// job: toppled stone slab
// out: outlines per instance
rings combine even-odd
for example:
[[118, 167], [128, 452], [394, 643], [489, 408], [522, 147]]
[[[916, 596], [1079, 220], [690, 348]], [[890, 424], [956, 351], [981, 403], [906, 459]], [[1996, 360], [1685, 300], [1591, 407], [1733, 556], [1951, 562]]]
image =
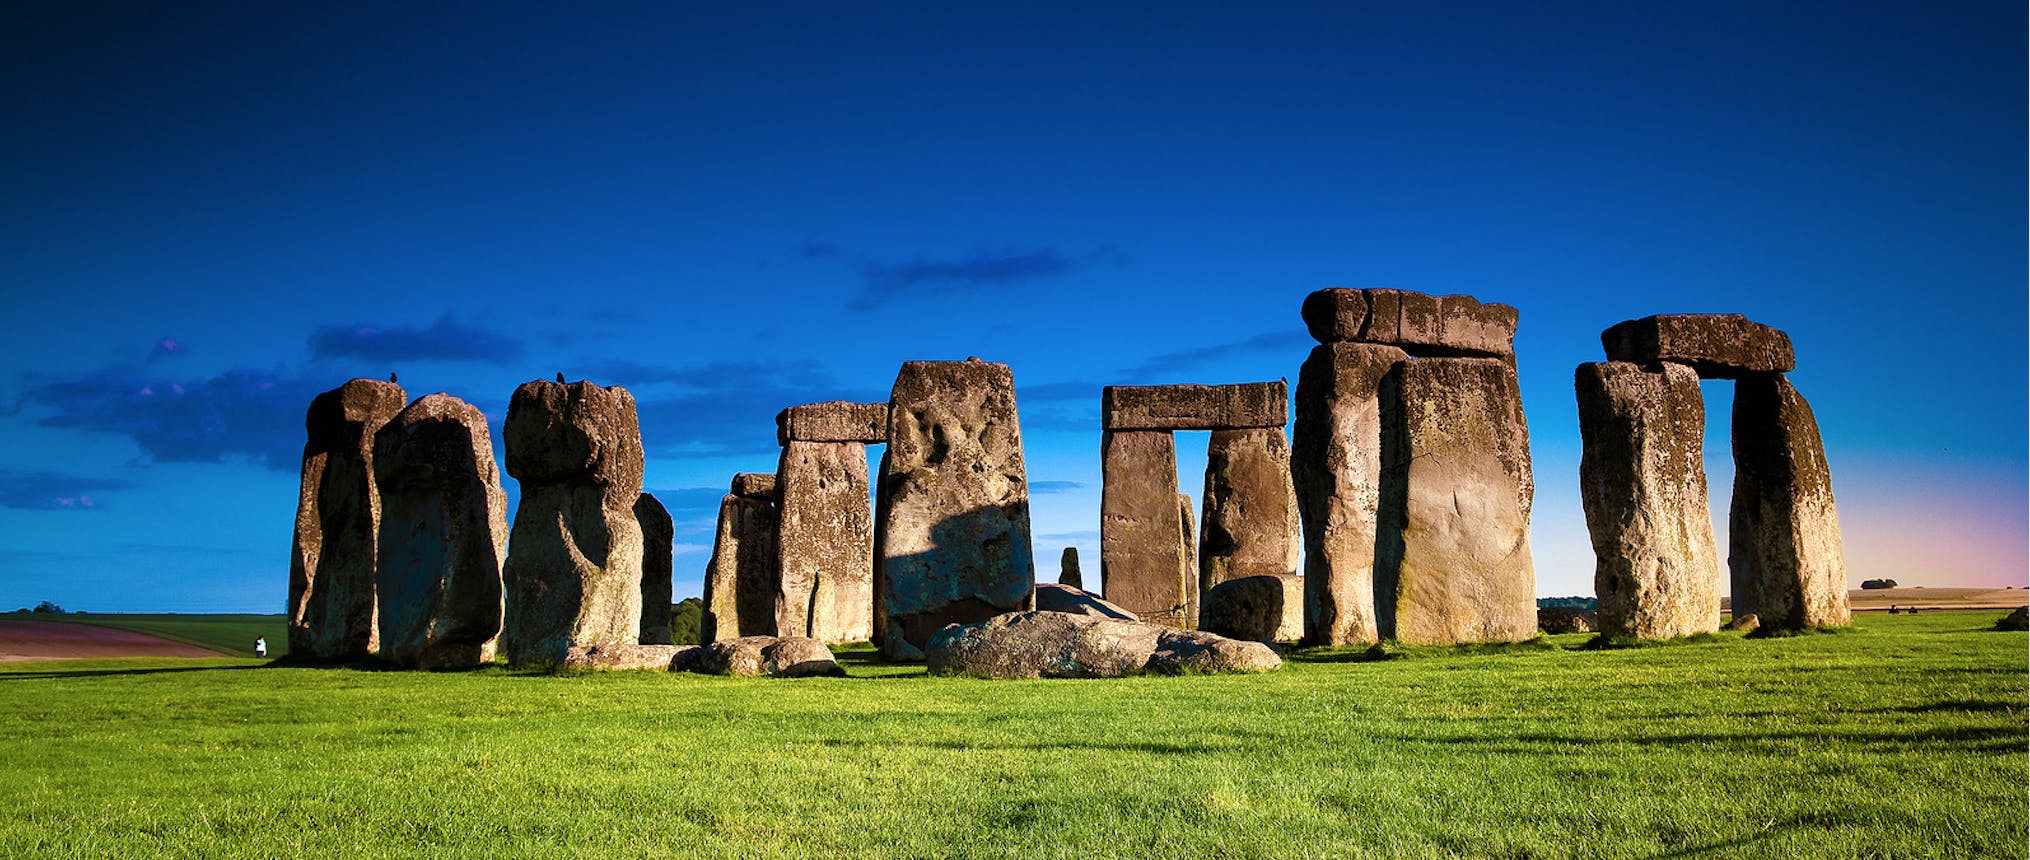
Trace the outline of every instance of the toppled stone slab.
[[568, 649], [562, 665], [568, 668], [607, 671], [658, 671], [679, 672], [691, 668], [704, 653], [704, 649], [698, 646], [662, 644], [616, 644], [611, 645], [577, 646]]
[[1811, 408], [1782, 374], [1744, 376], [1735, 385], [1732, 434], [1735, 480], [1730, 511], [1730, 565], [1733, 611], [1758, 614], [1762, 628], [1780, 630], [1848, 626], [1850, 619], [1842, 541], [1829, 472], [1818, 427]]
[[1196, 580], [1195, 545], [1187, 529], [1181, 540], [1174, 436], [1168, 431], [1105, 431], [1102, 439], [1101, 586], [1106, 599], [1151, 622], [1185, 626], [1190, 622]]
[[1995, 623], [1993, 629], [1999, 631], [2023, 631], [2030, 630], [2030, 607], [2017, 607]]
[[1321, 343], [1358, 342], [1394, 345], [1417, 357], [1511, 357], [1518, 317], [1516, 309], [1507, 305], [1481, 302], [1468, 295], [1435, 296], [1406, 290], [1333, 288], [1314, 292], [1303, 303], [1302, 314], [1311, 335]]
[[1305, 544], [1306, 644], [1332, 646], [1379, 642], [1374, 600], [1374, 573], [1378, 535], [1377, 516], [1381, 487], [1381, 422], [1379, 389], [1384, 375], [1409, 357], [1401, 348], [1381, 344], [1331, 343], [1315, 347], [1300, 371], [1291, 449], [1293, 485], [1297, 496]]
[[643, 554], [641, 588], [642, 611], [639, 643], [645, 645], [669, 645], [671, 641], [674, 612], [673, 597], [674, 523], [666, 508], [651, 494], [642, 492], [634, 506], [635, 515], [643, 536]]
[[843, 401], [831, 401], [788, 407], [777, 414], [778, 445], [787, 445], [790, 441], [879, 443], [887, 440], [890, 406], [886, 403], [858, 403]]
[[1059, 584], [1082, 590], [1083, 582], [1078, 553], [1076, 547], [1065, 547], [1061, 555]]
[[948, 626], [933, 638], [927, 649], [928, 672], [933, 675], [958, 674], [1004, 679], [1041, 678], [1102, 678], [1151, 673], [1266, 671], [1280, 666], [1280, 659], [1265, 645], [1158, 625], [1059, 612], [1037, 611], [1004, 614], [983, 622]]
[[1703, 378], [1739, 379], [1745, 375], [1789, 372], [1796, 367], [1792, 341], [1783, 331], [1748, 320], [1740, 314], [1675, 314], [1653, 316], [1618, 323], [1603, 332], [1602, 341], [1610, 361], [1644, 364], [1667, 362], [1689, 365]]
[[1290, 448], [1282, 426], [1271, 428], [1213, 431], [1208, 447], [1197, 556], [1200, 594], [1230, 579], [1255, 576], [1296, 575], [1301, 559], [1301, 526], [1292, 477]]
[[376, 558], [381, 506], [375, 480], [373, 450], [376, 431], [405, 406], [407, 396], [401, 386], [377, 380], [354, 379], [313, 399], [304, 417], [307, 434], [290, 567], [288, 640], [292, 657], [324, 660], [353, 660], [377, 651]]
[[707, 565], [703, 590], [702, 641], [711, 642], [754, 636], [776, 636], [776, 604], [778, 593], [778, 508], [766, 499], [730, 494], [722, 498], [712, 555]]
[[1188, 631], [1165, 628], [1159, 635], [1157, 645], [1146, 668], [1149, 672], [1161, 674], [1215, 674], [1268, 672], [1281, 667], [1280, 656], [1268, 644], [1224, 637], [1205, 631]]
[[1747, 613], [1733, 616], [1723, 628], [1729, 631], [1754, 632], [1760, 628], [1760, 617], [1754, 613]]
[[377, 581], [381, 659], [399, 666], [430, 669], [470, 668], [493, 661], [503, 615], [502, 565], [509, 537], [505, 516], [505, 503], [484, 414], [465, 402], [441, 393], [419, 398], [388, 421], [374, 437], [374, 465], [381, 503]]
[[1538, 627], [1546, 633], [1555, 634], [1594, 632], [1599, 627], [1596, 613], [1582, 609], [1559, 607], [1538, 608]]
[[858, 442], [816, 442], [792, 440], [784, 445], [779, 463], [781, 497], [777, 544], [779, 574], [775, 606], [777, 635], [809, 636], [830, 643], [870, 640], [873, 630], [873, 525], [870, 507], [866, 447]]
[[1102, 423], [1105, 430], [1213, 430], [1282, 427], [1287, 421], [1287, 383], [1278, 381], [1226, 385], [1106, 386], [1102, 394]]
[[1038, 611], [1060, 612], [1079, 615], [1089, 615], [1129, 621], [1139, 621], [1135, 614], [1128, 610], [1077, 588], [1060, 584], [1039, 583], [1036, 588], [1035, 605]]
[[715, 642], [705, 646], [691, 668], [702, 674], [791, 678], [825, 676], [842, 676], [846, 674], [825, 644], [813, 638], [796, 636], [784, 637], [751, 636]]
[[1203, 592], [1198, 628], [1206, 632], [1234, 639], [1259, 642], [1295, 642], [1304, 635], [1304, 578], [1293, 575], [1253, 575], [1224, 581]]
[[737, 473], [733, 478], [730, 491], [734, 495], [746, 498], [762, 499], [769, 501], [779, 501], [780, 495], [779, 480], [777, 475], [769, 473]]

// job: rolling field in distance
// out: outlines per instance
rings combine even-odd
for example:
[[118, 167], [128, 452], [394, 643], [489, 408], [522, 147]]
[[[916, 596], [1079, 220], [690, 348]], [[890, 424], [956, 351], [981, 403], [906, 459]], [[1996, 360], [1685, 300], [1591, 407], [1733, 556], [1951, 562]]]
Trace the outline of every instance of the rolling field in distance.
[[78, 623], [131, 631], [209, 649], [232, 656], [253, 658], [255, 640], [261, 636], [267, 639], [270, 659], [287, 655], [287, 619], [284, 615], [226, 614], [92, 614], [84, 613], [52, 614], [34, 613], [30, 614], [11, 614], [4, 617], [26, 620]]

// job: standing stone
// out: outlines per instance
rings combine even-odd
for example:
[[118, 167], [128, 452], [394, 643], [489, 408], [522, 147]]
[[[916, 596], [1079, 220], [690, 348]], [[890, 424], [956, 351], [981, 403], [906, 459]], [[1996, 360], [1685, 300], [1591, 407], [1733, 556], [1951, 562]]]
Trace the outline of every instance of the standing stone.
[[1849, 625], [1850, 621], [1842, 543], [1830, 478], [1818, 427], [1810, 407], [1782, 374], [1746, 375], [1736, 382], [1732, 430], [1735, 482], [1730, 514], [1730, 560], [1733, 613], [1758, 615], [1762, 628], [1785, 630]]
[[1083, 590], [1083, 583], [1078, 554], [1076, 547], [1065, 547], [1061, 556], [1059, 584], [1073, 588]]
[[790, 440], [783, 448], [778, 471], [781, 499], [778, 547], [780, 573], [775, 602], [776, 635], [807, 636], [830, 644], [870, 640], [872, 633], [873, 593], [873, 523], [869, 505], [868, 462], [864, 443]]
[[1179, 492], [1176, 497], [1179, 548], [1177, 580], [1184, 602], [1180, 618], [1174, 622], [1164, 622], [1154, 619], [1143, 619], [1155, 623], [1166, 623], [1173, 627], [1186, 628], [1195, 622], [1200, 613], [1200, 597], [1195, 550], [1198, 544], [1196, 527], [1193, 516], [1194, 505], [1189, 495]]
[[1296, 576], [1300, 562], [1300, 522], [1292, 481], [1290, 448], [1282, 427], [1213, 431], [1208, 448], [1198, 553], [1200, 595], [1226, 580], [1252, 576]]
[[377, 648], [375, 581], [377, 538], [381, 509], [374, 473], [373, 450], [375, 432], [403, 407], [407, 397], [401, 387], [389, 382], [356, 378], [313, 399], [305, 418], [308, 440], [305, 447], [290, 569], [288, 638], [291, 656], [329, 660], [357, 659]]
[[774, 476], [744, 473], [735, 476], [732, 493], [722, 498], [713, 550], [705, 575], [701, 637], [707, 643], [752, 636], [774, 636], [779, 554], [777, 544], [779, 523]]
[[1583, 451], [1580, 466], [1580, 491], [1596, 557], [1595, 581], [1599, 630], [1610, 636], [1665, 640], [1719, 629], [1720, 577], [1712, 529], [1702, 451], [1705, 413], [1697, 374], [1687, 366], [1666, 363], [1651, 369], [1628, 362], [1580, 364], [1575, 377]]
[[523, 487], [504, 571], [507, 591], [506, 622], [501, 644], [512, 662], [520, 664], [557, 664], [572, 646], [636, 644], [641, 614], [642, 532], [632, 510], [642, 488], [643, 454], [634, 399], [626, 389], [581, 382], [566, 384], [538, 380], [520, 386], [512, 397], [504, 428], [508, 471]]
[[1313, 645], [1371, 644], [1380, 641], [1375, 614], [1374, 568], [1377, 556], [1377, 516], [1381, 483], [1381, 422], [1379, 389], [1385, 373], [1409, 357], [1398, 347], [1372, 344], [1330, 343], [1315, 348], [1300, 370], [1292, 444], [1292, 473], [1305, 543], [1305, 644]]
[[1026, 477], [1012, 375], [1008, 365], [971, 360], [964, 362], [906, 362], [901, 369], [892, 393], [890, 439], [883, 463], [877, 534], [877, 634], [883, 654], [892, 659], [919, 659], [931, 636], [948, 623], [971, 623], [1032, 605], [1034, 576]]
[[672, 645], [673, 603], [673, 520], [665, 507], [651, 494], [641, 493], [634, 506], [634, 514], [643, 534], [643, 554], [641, 588], [642, 610], [639, 645]]
[[492, 662], [503, 615], [502, 561], [507, 549], [506, 499], [499, 480], [486, 419], [475, 407], [449, 395], [429, 394], [402, 410], [375, 435], [375, 470], [382, 501], [378, 572], [380, 657], [396, 665], [430, 669], [468, 668]]
[[1413, 645], [1526, 640], [1536, 633], [1534, 575], [1529, 546], [1529, 518], [1533, 489], [1527, 434], [1515, 370], [1502, 359], [1428, 358], [1403, 362], [1384, 377], [1381, 395], [1383, 488], [1377, 505], [1380, 534], [1400, 534], [1400, 541], [1382, 541], [1375, 571], [1379, 634]]
[[1187, 534], [1184, 544], [1178, 541], [1177, 474], [1174, 438], [1169, 430], [1109, 430], [1102, 434], [1101, 580], [1103, 597], [1152, 623], [1182, 626], [1190, 622], [1191, 584], [1196, 582], [1194, 545]]

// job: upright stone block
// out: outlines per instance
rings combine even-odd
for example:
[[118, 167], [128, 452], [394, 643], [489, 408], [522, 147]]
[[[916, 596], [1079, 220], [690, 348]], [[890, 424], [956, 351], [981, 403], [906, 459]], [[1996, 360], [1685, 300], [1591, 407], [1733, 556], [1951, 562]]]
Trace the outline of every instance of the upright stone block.
[[1385, 373], [1409, 358], [1399, 347], [1375, 344], [1329, 343], [1315, 348], [1300, 370], [1292, 444], [1292, 474], [1304, 535], [1305, 644], [1331, 646], [1377, 642], [1374, 569], [1377, 556], [1377, 514], [1381, 490], [1381, 449], [1382, 431], [1379, 390]]
[[1176, 497], [1179, 548], [1178, 555], [1179, 566], [1177, 577], [1184, 601], [1179, 620], [1174, 623], [1146, 618], [1142, 620], [1188, 629], [1199, 617], [1201, 610], [1201, 594], [1198, 588], [1198, 573], [1196, 559], [1197, 536], [1198, 530], [1193, 518], [1193, 504], [1189, 495], [1179, 492]]
[[394, 383], [356, 378], [313, 399], [305, 418], [307, 434], [290, 567], [288, 639], [291, 656], [329, 660], [357, 659], [377, 648], [375, 582], [377, 538], [381, 507], [374, 474], [373, 444], [376, 431], [405, 406], [406, 392]]
[[381, 659], [402, 666], [431, 669], [469, 668], [492, 662], [503, 615], [502, 563], [509, 537], [505, 514], [506, 502], [496, 467], [486, 419], [475, 407], [441, 393], [422, 397], [394, 416], [374, 437], [375, 470], [382, 501], [378, 576]]
[[1666, 639], [1719, 630], [1720, 581], [1702, 453], [1705, 412], [1696, 372], [1677, 363], [1652, 366], [1612, 362], [1580, 364], [1575, 374], [1581, 436], [1580, 490], [1596, 559], [1597, 619], [1601, 633], [1645, 639]]
[[1061, 555], [1059, 584], [1073, 588], [1083, 590], [1083, 582], [1078, 553], [1076, 547], [1065, 547]]
[[580, 382], [567, 384], [537, 381], [519, 386], [511, 399], [504, 430], [508, 472], [520, 481], [522, 490], [504, 570], [508, 602], [501, 646], [514, 664], [559, 664], [573, 646], [636, 644], [640, 636], [643, 536], [632, 509], [641, 492], [643, 456], [635, 403], [627, 389]]
[[1222, 582], [1248, 576], [1297, 576], [1300, 560], [1300, 521], [1292, 482], [1291, 453], [1283, 427], [1214, 431], [1209, 441], [1198, 551], [1200, 595]]
[[1762, 628], [1783, 630], [1846, 626], [1850, 621], [1842, 541], [1822, 440], [1811, 408], [1782, 374], [1748, 375], [1736, 382], [1732, 430], [1735, 482], [1730, 512], [1730, 560], [1733, 615], [1757, 614]]
[[1795, 369], [1795, 356], [1789, 336], [1780, 330], [1750, 321], [1740, 314], [1680, 314], [1652, 316], [1620, 323], [1604, 331], [1601, 338], [1610, 361], [1644, 364], [1667, 362], [1690, 365], [1702, 378], [1740, 378], [1786, 372]]
[[1381, 535], [1401, 538], [1381, 542], [1376, 569], [1377, 619], [1380, 635], [1416, 645], [1529, 639], [1536, 631], [1534, 576], [1529, 547], [1529, 518], [1533, 489], [1526, 427], [1514, 368], [1501, 359], [1429, 358], [1403, 362], [1384, 377], [1381, 400], [1383, 473], [1377, 518]]
[[672, 645], [674, 531], [672, 518], [665, 507], [652, 494], [642, 493], [634, 506], [634, 512], [643, 536], [643, 554], [641, 588], [642, 609], [639, 645]]
[[868, 466], [865, 445], [858, 442], [815, 442], [791, 440], [783, 448], [778, 471], [781, 493], [778, 551], [780, 576], [776, 599], [776, 635], [806, 636], [831, 644], [871, 639], [873, 622], [873, 523], [869, 505]]
[[736, 476], [733, 493], [722, 498], [713, 550], [705, 575], [701, 635], [704, 642], [726, 641], [747, 636], [776, 636], [776, 601], [779, 580], [778, 509], [771, 500], [738, 494], [741, 484]]
[[1110, 431], [1102, 433], [1101, 583], [1104, 597], [1149, 622], [1183, 627], [1191, 622], [1191, 596], [1196, 579], [1194, 546], [1188, 534], [1180, 543], [1176, 455], [1173, 436], [1169, 430]]
[[919, 659], [931, 636], [948, 623], [969, 623], [1028, 608], [1033, 602], [1034, 574], [1026, 477], [1012, 375], [1007, 365], [970, 360], [965, 362], [907, 362], [900, 371], [891, 398], [891, 435], [884, 460], [877, 531], [877, 623], [882, 653], [891, 658]]
[[1281, 427], [1287, 422], [1287, 385], [1278, 381], [1225, 385], [1108, 386], [1102, 391], [1102, 422], [1104, 430], [1208, 430]]

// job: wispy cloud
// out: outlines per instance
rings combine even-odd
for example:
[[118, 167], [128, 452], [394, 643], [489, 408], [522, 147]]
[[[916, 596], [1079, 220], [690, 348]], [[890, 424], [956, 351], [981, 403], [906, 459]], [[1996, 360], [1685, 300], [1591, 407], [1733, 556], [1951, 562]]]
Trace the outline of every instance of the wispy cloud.
[[977, 247], [955, 257], [918, 256], [908, 260], [883, 260], [852, 252], [826, 242], [810, 241], [797, 248], [797, 255], [805, 260], [858, 262], [861, 289], [847, 301], [848, 310], [871, 311], [896, 300], [933, 291], [995, 289], [1013, 284], [1041, 281], [1061, 277], [1085, 267], [1105, 263], [1124, 265], [1126, 257], [1108, 246], [1078, 256], [1049, 247]]
[[1028, 481], [1029, 492], [1033, 495], [1060, 494], [1082, 489], [1085, 485], [1081, 482], [1067, 481]]
[[670, 394], [636, 393], [637, 409], [645, 442], [656, 452], [679, 455], [752, 455], [772, 462], [777, 452], [775, 415], [788, 406], [831, 400], [878, 401], [888, 398], [885, 390], [839, 384], [817, 364], [806, 362], [718, 362], [682, 368], [610, 365], [599, 369], [613, 372], [612, 380], [627, 385], [630, 379], [674, 384], [679, 390]]
[[34, 378], [27, 381], [27, 410], [41, 426], [110, 434], [129, 438], [150, 458], [158, 462], [211, 462], [252, 461], [274, 469], [292, 471], [298, 468], [304, 435], [301, 418], [312, 397], [336, 383], [328, 379], [317, 382], [259, 370], [235, 369], [207, 379], [175, 379], [143, 369], [108, 369], [69, 379]]
[[831, 384], [832, 378], [815, 361], [716, 361], [701, 365], [679, 367], [651, 365], [629, 360], [601, 362], [584, 368], [585, 377], [604, 383], [631, 386], [670, 384], [702, 390], [736, 390], [756, 387], [818, 390]]
[[1294, 354], [1300, 362], [1313, 344], [1302, 328], [1261, 334], [1244, 340], [1160, 354], [1125, 370], [1123, 384], [1144, 384], [1150, 382], [1175, 382], [1180, 374], [1242, 355], [1271, 352], [1285, 352]]
[[318, 359], [359, 359], [389, 363], [416, 360], [441, 360], [501, 363], [520, 357], [524, 349], [519, 339], [460, 322], [447, 314], [426, 328], [403, 326], [385, 326], [363, 323], [317, 327], [309, 338], [312, 357]]
[[94, 510], [103, 508], [104, 504], [94, 494], [106, 491], [127, 489], [133, 486], [132, 482], [120, 479], [84, 476], [47, 471], [0, 469], [0, 507], [30, 510]]

